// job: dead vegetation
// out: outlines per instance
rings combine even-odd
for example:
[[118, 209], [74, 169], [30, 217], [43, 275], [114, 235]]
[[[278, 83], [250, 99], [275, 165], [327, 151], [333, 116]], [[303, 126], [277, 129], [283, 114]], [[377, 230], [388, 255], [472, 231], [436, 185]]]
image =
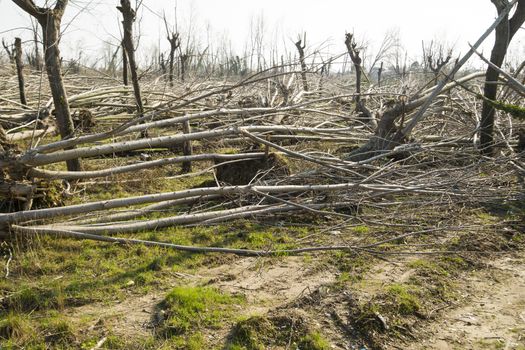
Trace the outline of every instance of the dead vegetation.
[[[381, 84], [361, 79], [365, 72], [354, 35], [347, 33], [345, 43], [357, 75], [332, 75], [325, 62], [306, 64], [306, 34], [295, 43], [299, 61], [232, 76], [192, 76], [190, 49], [181, 50], [180, 34], [165, 22], [170, 48], [166, 79], [156, 71], [140, 71], [135, 61], [131, 27], [136, 14], [129, 1], [122, 1], [119, 9], [124, 17], [123, 55], [129, 59], [133, 89], [97, 71], [61, 72], [61, 66], [48, 66], [51, 53], [45, 50], [48, 77], [55, 68], [69, 93], [60, 95], [60, 87], [40, 85], [40, 73], [24, 68], [24, 101], [15, 102], [20, 93], [15, 62], [2, 64], [0, 100], [0, 233], [3, 239], [0, 251], [4, 276], [0, 281], [0, 348], [221, 349], [342, 349], [439, 348], [443, 345], [464, 348], [523, 348], [523, 316], [503, 305], [507, 300], [517, 307], [523, 306], [523, 241], [524, 199], [523, 118], [523, 66], [512, 74], [500, 73], [505, 92], [503, 101], [489, 99], [499, 115], [489, 152], [478, 142], [486, 98], [472, 91], [482, 91], [484, 73], [459, 70], [483, 40], [505, 17], [511, 6], [499, 9], [500, 17], [466, 55], [451, 65], [449, 53], [428, 51], [429, 72], [406, 69], [409, 80], [379, 71]], [[484, 316], [473, 316], [487, 332], [495, 333], [487, 338], [464, 327], [465, 339], [455, 335], [447, 323], [459, 314], [481, 312], [474, 304], [477, 296], [508, 313], [499, 326]], [[50, 9], [26, 8], [40, 22], [51, 15], [60, 26], [59, 14]], [[490, 283], [502, 301], [492, 300], [483, 288]], [[177, 48], [180, 62], [178, 79], [174, 76]], [[505, 287], [514, 276], [518, 281], [508, 294]], [[58, 1], [56, 10], [62, 11], [67, 2]], [[521, 0], [514, 15], [519, 19]]]

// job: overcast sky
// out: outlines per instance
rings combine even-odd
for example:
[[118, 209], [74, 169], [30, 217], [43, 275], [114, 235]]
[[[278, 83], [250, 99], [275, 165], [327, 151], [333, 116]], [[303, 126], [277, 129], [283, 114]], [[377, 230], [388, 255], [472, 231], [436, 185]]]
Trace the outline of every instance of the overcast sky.
[[[399, 30], [402, 43], [411, 57], [416, 58], [421, 54], [421, 40], [438, 39], [455, 47], [457, 52], [465, 52], [468, 42], [473, 43], [495, 19], [496, 12], [490, 0], [451, 0], [429, 1], [403, 0], [373, 0], [363, 1], [341, 0], [185, 0], [145, 0], [139, 13], [141, 38], [140, 53], [146, 56], [159, 41], [163, 50], [168, 46], [161, 17], [164, 11], [171, 25], [175, 24], [175, 7], [177, 11], [179, 29], [184, 33], [191, 22], [205, 44], [208, 32], [217, 40], [221, 37], [231, 38], [232, 47], [240, 53], [249, 37], [250, 19], [263, 17], [267, 31], [266, 38], [269, 43], [279, 35], [279, 45], [286, 45], [293, 49], [293, 41], [299, 32], [307, 31], [309, 48], [322, 47], [334, 54], [344, 52], [344, 35], [346, 31], [355, 33], [359, 41], [367, 42], [371, 51], [380, 44], [385, 32], [394, 29]], [[118, 0], [70, 1], [63, 24], [69, 24], [62, 40], [63, 55], [67, 57], [82, 49], [87, 56], [95, 57], [101, 53], [105, 41], [116, 43], [119, 37], [120, 14], [115, 7]], [[20, 10], [9, 0], [0, 0], [0, 36], [8, 38], [18, 35], [25, 39], [30, 39], [30, 32], [21, 28], [29, 26], [29, 16]], [[512, 55], [521, 58], [525, 57], [524, 32], [523, 28], [512, 44]], [[493, 40], [491, 36], [483, 47], [487, 56]], [[35, 1], [41, 5], [45, 1]]]

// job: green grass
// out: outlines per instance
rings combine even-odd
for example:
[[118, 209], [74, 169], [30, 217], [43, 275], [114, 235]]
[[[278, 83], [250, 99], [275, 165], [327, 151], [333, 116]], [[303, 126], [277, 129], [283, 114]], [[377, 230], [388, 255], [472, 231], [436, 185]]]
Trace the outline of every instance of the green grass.
[[296, 347], [297, 350], [327, 350], [331, 349], [331, 345], [319, 332], [315, 331], [315, 332], [310, 333], [305, 336], [301, 338]]
[[167, 318], [162, 327], [165, 334], [174, 335], [180, 335], [184, 334], [205, 328], [212, 328], [220, 326], [223, 321], [233, 314], [234, 309], [234, 305], [242, 304], [244, 300], [242, 297], [223, 293], [211, 287], [191, 287], [181, 286], [175, 288], [167, 294], [162, 304], [166, 312]]
[[[331, 345], [318, 330], [311, 329], [300, 317], [290, 316], [253, 316], [248, 318], [239, 320], [233, 329], [228, 342], [226, 349], [231, 350], [262, 350], [270, 348], [279, 348], [284, 347], [296, 350], [326, 350], [331, 349]], [[291, 319], [295, 318], [295, 322]]]
[[386, 287], [386, 296], [391, 299], [393, 303], [392, 305], [396, 310], [397, 313], [401, 315], [412, 315], [421, 310], [421, 302], [418, 295], [418, 291], [417, 287], [404, 284], [395, 283]]
[[227, 325], [228, 320], [232, 320], [240, 306], [245, 303], [244, 297], [224, 293], [214, 288], [208, 287], [198, 287], [178, 286], [168, 293], [164, 300], [160, 305], [165, 313], [166, 318], [161, 325], [158, 333], [163, 337], [167, 337], [175, 349], [193, 349], [197, 350], [205, 347], [205, 340], [202, 334], [203, 330], [223, 327]]

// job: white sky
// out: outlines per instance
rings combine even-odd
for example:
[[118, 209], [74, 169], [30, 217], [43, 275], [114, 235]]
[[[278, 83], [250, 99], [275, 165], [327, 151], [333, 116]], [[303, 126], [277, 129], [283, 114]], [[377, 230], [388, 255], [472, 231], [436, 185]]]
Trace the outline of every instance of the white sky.
[[[410, 57], [417, 58], [421, 56], [421, 40], [429, 41], [436, 38], [455, 46], [456, 54], [467, 50], [467, 42], [473, 43], [495, 19], [496, 11], [490, 0], [442, 0], [438, 1], [396, 0], [369, 0], [365, 1], [345, 0], [180, 0], [143, 0], [144, 5], [139, 12], [141, 38], [140, 43], [140, 55], [147, 55], [159, 41], [163, 50], [167, 48], [164, 26], [159, 17], [164, 10], [171, 25], [175, 23], [174, 10], [176, 5], [180, 31], [186, 32], [190, 17], [202, 43], [206, 47], [207, 25], [216, 39], [225, 34], [231, 39], [232, 46], [240, 54], [249, 36], [250, 19], [262, 14], [267, 29], [266, 39], [269, 46], [278, 31], [280, 45], [286, 44], [289, 50], [294, 50], [293, 41], [300, 32], [306, 31], [309, 48], [322, 46], [334, 54], [344, 52], [344, 33], [353, 31], [360, 42], [367, 42], [372, 49], [379, 45], [386, 31], [395, 28], [399, 30], [403, 46], [407, 49]], [[116, 43], [119, 37], [120, 14], [116, 8], [119, 0], [72, 0], [67, 9], [63, 24], [71, 22], [62, 40], [62, 52], [66, 58], [76, 55], [75, 51], [82, 50], [90, 57], [100, 56], [105, 41]], [[29, 26], [29, 16], [22, 12], [11, 0], [0, 0], [0, 37], [10, 38], [18, 35], [25, 39], [30, 39], [30, 32], [21, 28]], [[521, 29], [512, 44], [511, 56], [518, 60], [525, 57], [525, 30]], [[487, 57], [493, 40], [490, 36], [483, 47]], [[35, 1], [41, 5], [45, 1]]]

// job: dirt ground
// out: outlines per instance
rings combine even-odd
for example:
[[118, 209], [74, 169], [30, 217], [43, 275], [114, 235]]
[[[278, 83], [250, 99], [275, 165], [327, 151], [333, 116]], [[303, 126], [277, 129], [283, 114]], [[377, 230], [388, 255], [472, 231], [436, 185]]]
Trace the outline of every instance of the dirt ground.
[[[380, 348], [389, 349], [525, 349], [525, 260], [521, 254], [499, 254], [483, 262], [484, 268], [463, 273], [455, 282], [459, 297], [457, 301], [443, 304], [430, 311], [427, 320], [421, 320], [414, 328], [410, 340], [393, 338], [384, 343]], [[238, 306], [238, 316], [265, 315], [279, 309], [299, 311], [323, 329], [323, 323], [334, 317], [328, 315], [325, 319], [317, 318], [310, 308], [302, 308], [300, 300], [313, 293], [327, 298], [318, 305], [330, 304], [335, 295], [329, 289], [337, 279], [339, 273], [334, 270], [321, 270], [301, 257], [290, 257], [275, 259], [248, 257], [209, 269], [202, 269], [193, 274], [177, 274], [173, 276], [173, 287], [183, 281], [188, 284], [204, 284], [216, 287], [223, 291], [244, 295], [248, 303], [246, 307]], [[114, 303], [91, 304], [67, 310], [67, 315], [73, 320], [88, 316], [95, 321], [91, 327], [110, 327], [116, 335], [137, 337], [145, 336], [154, 330], [159, 310], [157, 306], [170, 286], [165, 284], [162, 289], [138, 296], [131, 293], [121, 302]], [[407, 281], [413, 271], [400, 262], [394, 263], [384, 262], [374, 266], [364, 279], [370, 282], [360, 292], [373, 294], [380, 284]], [[324, 329], [331, 338], [331, 349], [368, 349], [358, 338], [346, 335], [331, 324]], [[221, 330], [206, 334], [212, 342], [223, 343], [228, 332]]]

